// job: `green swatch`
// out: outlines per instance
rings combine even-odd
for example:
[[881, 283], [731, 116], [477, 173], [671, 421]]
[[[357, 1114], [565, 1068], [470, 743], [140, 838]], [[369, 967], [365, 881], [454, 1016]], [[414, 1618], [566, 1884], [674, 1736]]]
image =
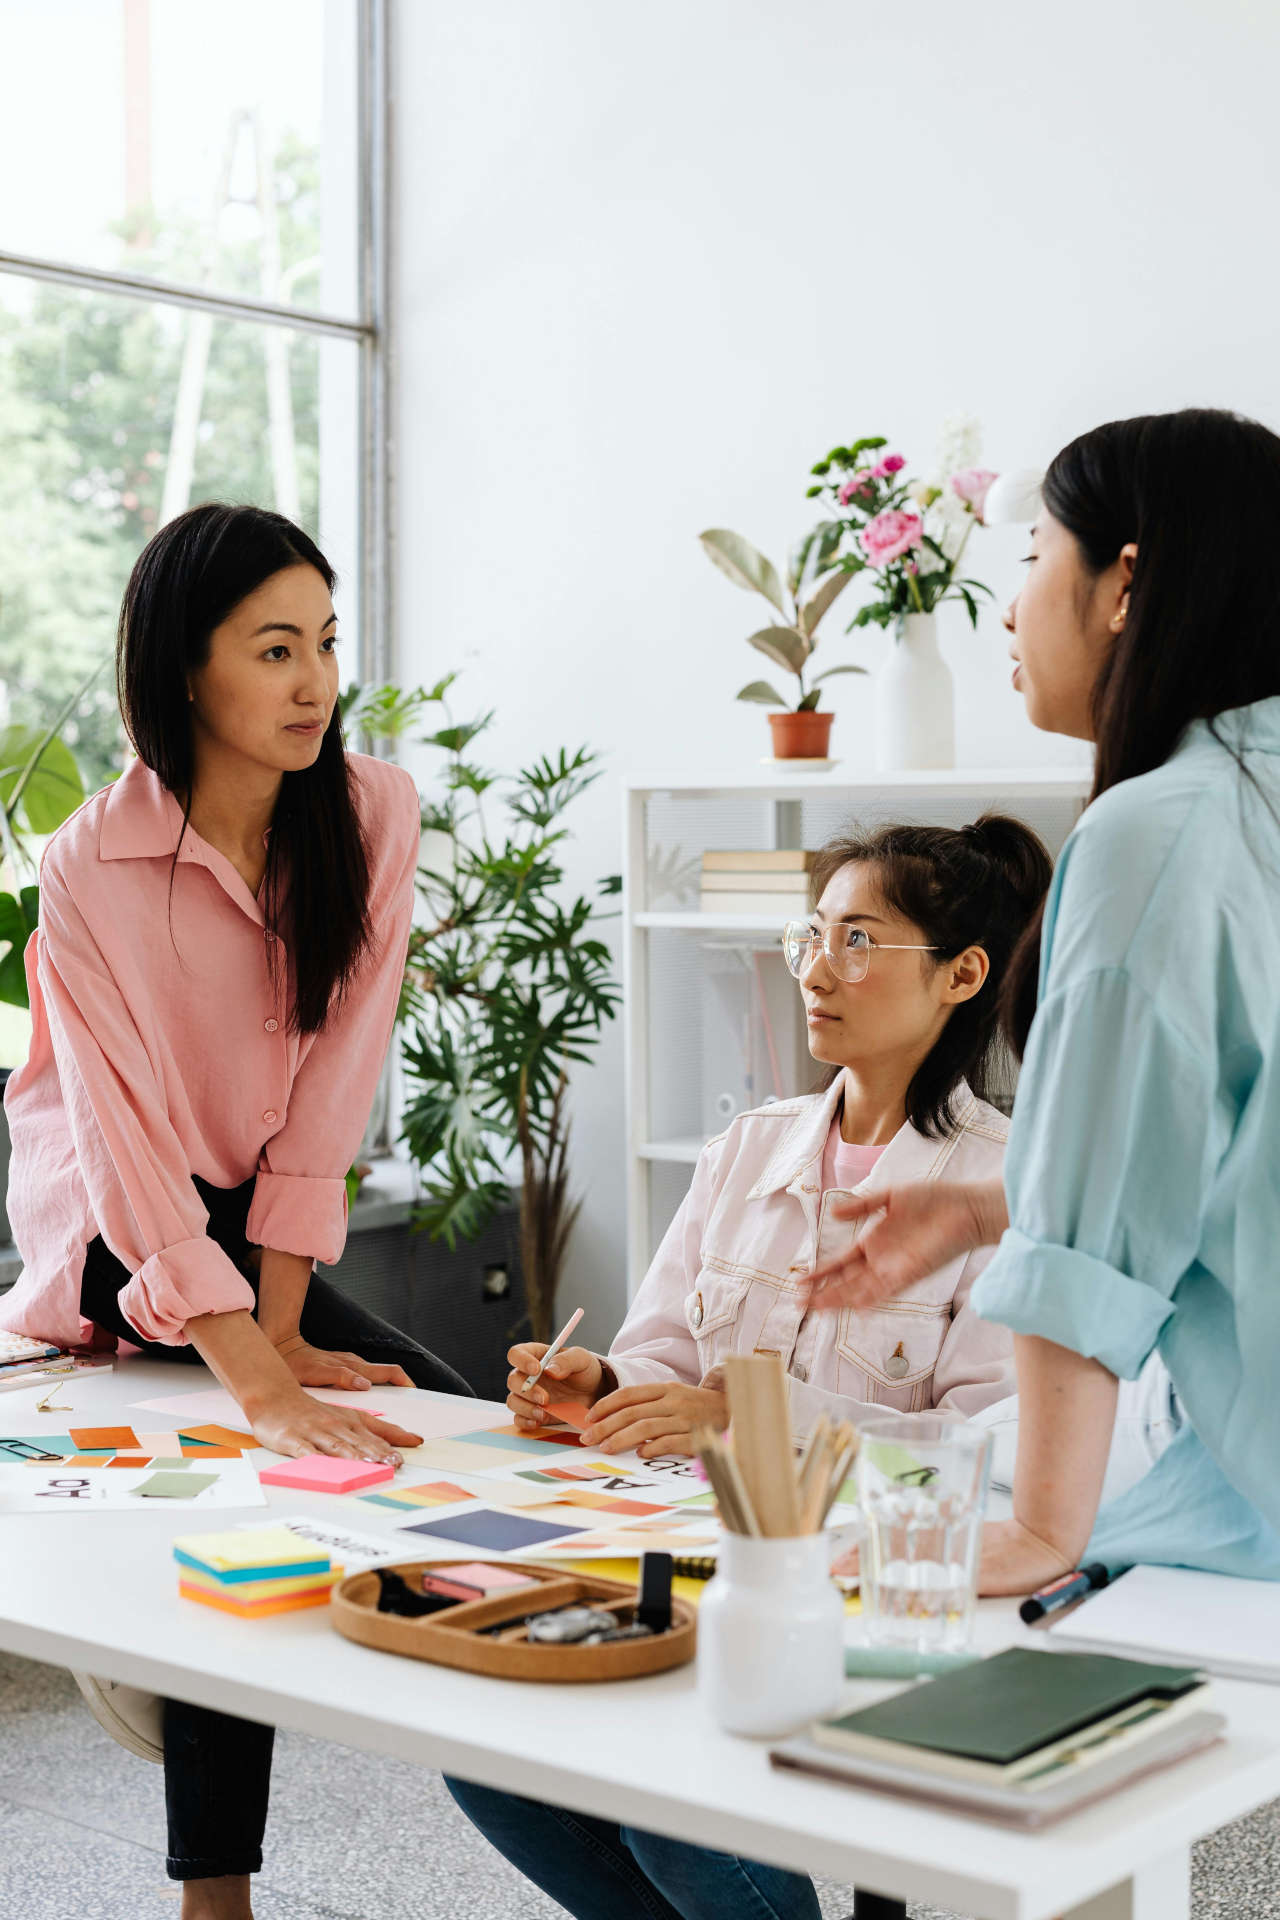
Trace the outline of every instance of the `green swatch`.
[[170, 1498], [191, 1498], [216, 1483], [217, 1475], [185, 1472], [161, 1472], [152, 1474], [150, 1478], [132, 1491], [143, 1497]]

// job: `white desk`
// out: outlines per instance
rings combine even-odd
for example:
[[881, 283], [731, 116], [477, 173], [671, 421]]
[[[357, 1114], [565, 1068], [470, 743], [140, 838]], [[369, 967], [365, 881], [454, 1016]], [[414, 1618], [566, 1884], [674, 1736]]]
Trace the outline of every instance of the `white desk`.
[[[764, 1744], [720, 1734], [707, 1722], [694, 1695], [694, 1668], [619, 1685], [533, 1688], [379, 1654], [338, 1637], [322, 1609], [245, 1624], [179, 1599], [170, 1540], [193, 1523], [193, 1513], [133, 1512], [0, 1518], [0, 1647], [406, 1760], [894, 1896], [928, 1902], [985, 1920], [1044, 1920], [1070, 1911], [1076, 1920], [1188, 1920], [1188, 1852], [1193, 1841], [1280, 1794], [1280, 1689], [1222, 1680], [1216, 1690], [1231, 1723], [1228, 1741], [1040, 1835], [1012, 1833], [909, 1802], [771, 1771]], [[208, 1385], [203, 1369], [132, 1359], [112, 1373], [84, 1376], [59, 1395], [75, 1413], [34, 1414], [35, 1391], [0, 1394], [0, 1433], [65, 1432], [69, 1425], [148, 1419], [130, 1411], [133, 1401]], [[382, 1532], [375, 1507], [276, 1490], [273, 1506], [328, 1515], [366, 1532]], [[1010, 1603], [980, 1609], [982, 1643], [995, 1647], [1023, 1634]], [[411, 1427], [416, 1391], [378, 1389], [375, 1398]], [[198, 1524], [213, 1529], [267, 1512], [212, 1512]], [[531, 1762], [529, 1726], [540, 1706], [537, 1762]]]

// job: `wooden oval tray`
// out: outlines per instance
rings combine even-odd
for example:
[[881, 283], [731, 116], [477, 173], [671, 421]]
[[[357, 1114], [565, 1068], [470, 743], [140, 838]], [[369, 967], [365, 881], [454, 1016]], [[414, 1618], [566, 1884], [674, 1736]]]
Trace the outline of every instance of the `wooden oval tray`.
[[[380, 1588], [375, 1569], [350, 1574], [333, 1589], [330, 1606], [331, 1622], [344, 1637], [376, 1649], [508, 1679], [557, 1682], [614, 1680], [660, 1672], [692, 1660], [696, 1644], [696, 1611], [688, 1602], [673, 1597], [671, 1629], [648, 1638], [594, 1646], [529, 1642], [523, 1623], [491, 1636], [477, 1631], [506, 1619], [522, 1621], [526, 1614], [576, 1603], [603, 1602], [627, 1622], [638, 1596], [633, 1585], [531, 1563], [520, 1567], [532, 1584], [452, 1607], [438, 1613], [415, 1618], [377, 1611]], [[447, 1573], [450, 1562], [417, 1561], [395, 1564], [394, 1570], [411, 1583], [426, 1570]]]

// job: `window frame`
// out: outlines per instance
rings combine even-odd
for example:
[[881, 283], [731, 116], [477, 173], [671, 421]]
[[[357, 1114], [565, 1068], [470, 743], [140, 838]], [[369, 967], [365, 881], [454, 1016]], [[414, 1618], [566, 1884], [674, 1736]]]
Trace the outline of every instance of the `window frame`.
[[357, 262], [358, 316], [352, 319], [165, 280], [81, 266], [57, 258], [19, 254], [0, 249], [0, 273], [162, 305], [196, 310], [224, 319], [266, 325], [355, 343], [359, 356], [357, 556], [360, 623], [357, 678], [366, 685], [394, 680], [398, 654], [394, 624], [391, 511], [392, 492], [390, 363], [387, 348], [387, 322], [390, 309], [387, 234], [390, 164], [388, 96], [389, 64], [387, 0], [357, 0]]

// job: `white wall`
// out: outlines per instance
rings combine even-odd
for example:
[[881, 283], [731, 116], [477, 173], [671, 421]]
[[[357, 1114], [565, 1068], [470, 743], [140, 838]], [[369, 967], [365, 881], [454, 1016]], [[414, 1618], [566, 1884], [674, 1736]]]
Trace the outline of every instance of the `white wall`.
[[[1066, 438], [1106, 417], [1191, 403], [1223, 404], [1278, 422], [1275, 84], [1280, 10], [1262, 0], [1074, 0], [1071, 9], [1023, 0], [920, 0], [910, 9], [821, 0], [398, 0], [395, 56], [400, 649], [406, 681], [462, 664], [471, 701], [498, 705], [493, 764], [586, 739], [609, 755], [609, 778], [578, 814], [573, 876], [583, 882], [620, 864], [618, 778], [624, 771], [749, 768], [764, 750], [764, 714], [731, 698], [761, 663], [742, 646], [752, 605], [709, 568], [694, 539], [705, 525], [733, 526], [779, 556], [813, 517], [803, 496], [808, 464], [836, 441], [879, 430], [923, 466], [941, 416], [959, 410], [982, 416], [991, 466], [1042, 464]], [[577, 1179], [589, 1189], [565, 1297], [588, 1304], [592, 1343], [605, 1341], [622, 1303], [623, 1114], [617, 1032], [576, 1088]], [[969, 765], [1061, 763], [1079, 750], [1031, 732], [1008, 685], [1005, 639], [993, 614], [974, 638], [952, 609], [944, 640], [959, 686], [959, 759]], [[972, 568], [1005, 598], [1017, 588], [1020, 535], [1003, 529], [974, 537]], [[867, 753], [868, 683], [837, 680], [835, 751], [853, 765]], [[826, 654], [876, 663], [884, 641], [846, 642], [832, 619]]]

